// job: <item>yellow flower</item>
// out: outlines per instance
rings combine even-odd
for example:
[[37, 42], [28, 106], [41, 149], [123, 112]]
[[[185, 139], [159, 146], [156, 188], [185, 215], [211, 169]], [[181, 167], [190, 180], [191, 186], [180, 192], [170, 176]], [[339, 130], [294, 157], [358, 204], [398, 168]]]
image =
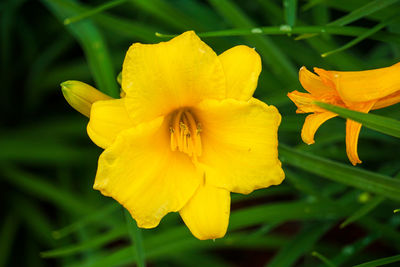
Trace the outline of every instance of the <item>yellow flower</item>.
[[157, 226], [164, 215], [170, 212], [178, 212], [192, 233], [199, 239], [213, 239], [223, 237], [227, 229], [230, 211], [230, 192], [247, 194], [257, 189], [280, 184], [284, 176], [278, 156], [277, 131], [281, 118], [276, 108], [252, 98], [261, 68], [260, 56], [252, 49], [245, 46], [237, 46], [218, 56], [192, 32], [186, 32], [172, 40], [153, 45], [133, 44], [127, 53], [122, 67], [122, 99], [102, 100], [94, 102], [91, 108], [87, 131], [93, 142], [106, 150], [100, 155], [94, 187], [104, 195], [112, 197], [123, 205], [142, 228], [152, 228]]
[[[302, 86], [310, 93], [303, 93], [296, 91], [288, 93], [288, 97], [298, 106], [297, 113], [314, 113], [307, 116], [302, 129], [301, 135], [304, 142], [308, 144], [313, 144], [315, 132], [325, 121], [338, 115], [337, 114], [327, 111], [313, 104], [314, 101], [319, 101], [347, 108], [353, 110], [366, 113], [372, 110], [386, 107], [400, 102], [400, 62], [392, 66], [379, 69], [363, 71], [348, 72], [336, 71], [328, 71], [318, 68], [314, 68], [315, 74], [302, 67], [299, 72], [299, 79]], [[354, 121], [348, 119], [346, 123], [346, 149], [348, 158], [353, 165], [361, 162], [358, 156], [357, 147], [359, 133], [362, 125]]]

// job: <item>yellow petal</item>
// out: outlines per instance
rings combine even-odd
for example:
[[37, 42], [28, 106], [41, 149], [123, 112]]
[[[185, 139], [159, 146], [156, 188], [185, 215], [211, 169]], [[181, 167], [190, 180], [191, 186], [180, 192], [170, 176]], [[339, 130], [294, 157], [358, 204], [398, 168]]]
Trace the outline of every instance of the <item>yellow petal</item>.
[[356, 102], [362, 102], [374, 100], [385, 97], [400, 90], [400, 62], [394, 65], [389, 67], [372, 70], [347, 72], [337, 71], [329, 71], [331, 80], [335, 85], [336, 89], [339, 93], [343, 101], [347, 103]]
[[[347, 119], [346, 124], [346, 149], [347, 155], [350, 161], [353, 165], [356, 165], [357, 163], [361, 163], [361, 160], [359, 159], [357, 150], [358, 140], [359, 135], [362, 124], [356, 122], [349, 119]], [[356, 106], [352, 106], [351, 109], [356, 111], [368, 113], [369, 111], [375, 103], [377, 101], [371, 101], [369, 102], [361, 103]]]
[[128, 209], [132, 216], [136, 220], [139, 227], [146, 228], [156, 227], [163, 216], [170, 212], [180, 211], [196, 191], [204, 174], [197, 170], [187, 155], [179, 152], [172, 152], [170, 148], [169, 126], [168, 121], [161, 117], [150, 122], [141, 124], [131, 129], [121, 132], [114, 143], [102, 153], [99, 159], [97, 174], [95, 180], [94, 189], [100, 190], [103, 195], [111, 196]]
[[201, 240], [221, 238], [225, 235], [228, 226], [230, 211], [230, 192], [224, 189], [217, 188], [208, 184], [200, 186], [194, 195], [182, 209], [180, 212], [181, 217], [194, 236]]
[[305, 120], [302, 130], [301, 135], [302, 139], [305, 143], [310, 145], [311, 144], [315, 143], [314, 138], [314, 136], [319, 127], [326, 121], [336, 116], [337, 116], [337, 114], [330, 112], [320, 112], [322, 113], [317, 113], [308, 115]]
[[249, 100], [252, 96], [257, 86], [258, 78], [261, 71], [261, 59], [258, 53], [253, 49], [244, 45], [240, 45], [232, 48], [219, 55], [222, 64], [226, 79], [226, 98], [234, 98], [238, 100]]
[[312, 103], [315, 101], [319, 101], [319, 99], [308, 93], [303, 93], [296, 90], [287, 94], [287, 95], [294, 103], [298, 108], [295, 113], [303, 113], [320, 112], [324, 112], [325, 110], [314, 104]]
[[70, 80], [62, 83], [61, 85], [63, 94], [68, 103], [75, 109], [82, 114], [88, 117], [90, 116], [90, 112], [92, 104], [97, 101], [102, 100], [108, 100], [112, 99], [112, 98], [104, 94], [93, 87], [83, 82]]
[[162, 115], [166, 115], [177, 108], [192, 106], [201, 101], [209, 98], [220, 99], [225, 97], [225, 78], [221, 63], [217, 56], [212, 49], [199, 39], [193, 31], [189, 31], [167, 42], [162, 42], [158, 44], [146, 45], [137, 43], [132, 45], [127, 53], [123, 64], [122, 77], [122, 87], [126, 94], [126, 98], [128, 111], [132, 119], [136, 122], [148, 121]]
[[207, 183], [235, 192], [247, 194], [256, 189], [281, 184], [284, 176], [278, 156], [278, 145], [277, 132], [281, 117], [276, 108], [253, 98], [247, 102], [228, 99], [222, 101], [212, 100], [203, 101], [194, 110], [202, 129], [201, 133], [203, 152], [199, 162], [205, 170]]
[[88, 134], [92, 141], [97, 145], [103, 148], [106, 148], [112, 144], [115, 140], [118, 134], [122, 131], [130, 128], [134, 126], [134, 125], [129, 117], [125, 107], [125, 103], [124, 99], [113, 99], [115, 100], [98, 101], [92, 105], [89, 124], [88, 123], [87, 130]]
[[318, 97], [327, 94], [335, 94], [335, 92], [334, 88], [330, 87], [323, 82], [320, 77], [306, 69], [304, 66], [300, 68], [299, 73], [299, 78], [300, 82], [305, 90], [306, 90], [314, 96]]
[[400, 91], [397, 92], [380, 99], [376, 102], [372, 108], [372, 110], [378, 109], [390, 106], [396, 104], [400, 102]]

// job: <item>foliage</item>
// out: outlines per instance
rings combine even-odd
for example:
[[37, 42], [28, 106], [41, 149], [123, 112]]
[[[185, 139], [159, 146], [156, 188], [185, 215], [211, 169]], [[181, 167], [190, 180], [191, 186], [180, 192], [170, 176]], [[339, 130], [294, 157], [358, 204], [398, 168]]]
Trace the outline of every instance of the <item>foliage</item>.
[[[400, 12], [400, 2], [395, 0], [316, 0], [302, 1], [166, 0], [94, 1], [44, 0], [39, 1], [5, 0], [0, 3], [1, 47], [1, 80], [0, 183], [1, 187], [0, 266], [115, 266], [150, 263], [155, 266], [262, 266], [347, 266], [365, 263], [359, 266], [378, 266], [400, 260], [400, 213], [393, 213], [400, 205], [400, 181], [392, 178], [400, 173], [399, 104], [367, 114], [337, 110], [339, 114], [365, 123], [360, 136], [358, 152], [364, 163], [354, 168], [347, 161], [344, 145], [344, 121], [338, 117], [324, 124], [316, 135], [316, 143], [310, 146], [301, 143], [300, 132], [305, 115], [295, 115], [295, 107], [286, 95], [289, 91], [301, 90], [296, 71], [302, 66], [339, 70], [363, 70], [388, 66], [400, 61], [400, 23], [395, 16]], [[92, 189], [98, 156], [101, 151], [92, 144], [85, 133], [86, 118], [71, 109], [64, 100], [59, 85], [64, 80], [74, 79], [88, 82], [111, 96], [118, 96], [119, 86], [116, 78], [129, 45], [134, 42], [155, 43], [190, 29], [195, 30], [214, 50], [221, 52], [235, 45], [244, 44], [255, 48], [264, 61], [256, 97], [279, 108], [283, 118], [279, 133], [280, 155], [287, 178], [282, 185], [258, 191], [248, 196], [234, 195], [229, 229], [225, 238], [213, 241], [199, 241], [192, 236], [176, 214], [168, 214], [157, 229], [139, 231], [120, 206]]]

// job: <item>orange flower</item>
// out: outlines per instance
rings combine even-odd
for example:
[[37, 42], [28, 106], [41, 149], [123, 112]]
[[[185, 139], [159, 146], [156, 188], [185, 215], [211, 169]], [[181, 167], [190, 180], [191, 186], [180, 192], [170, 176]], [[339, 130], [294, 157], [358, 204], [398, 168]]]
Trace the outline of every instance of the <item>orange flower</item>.
[[[315, 100], [361, 112], [367, 113], [371, 110], [383, 108], [400, 102], [400, 62], [392, 66], [373, 70], [349, 72], [335, 71], [329, 71], [318, 68], [314, 68], [315, 74], [302, 67], [299, 72], [299, 80], [303, 87], [309, 93], [304, 93], [296, 91], [288, 93], [288, 97], [295, 103], [298, 108], [296, 113], [314, 113], [307, 116], [303, 126], [301, 136], [303, 141], [308, 144], [313, 144], [315, 132], [326, 121], [338, 115], [337, 114], [327, 111], [314, 104]], [[354, 165], [361, 162], [358, 156], [357, 147], [359, 133], [362, 125], [359, 123], [348, 119], [346, 123], [346, 149], [349, 160]]]

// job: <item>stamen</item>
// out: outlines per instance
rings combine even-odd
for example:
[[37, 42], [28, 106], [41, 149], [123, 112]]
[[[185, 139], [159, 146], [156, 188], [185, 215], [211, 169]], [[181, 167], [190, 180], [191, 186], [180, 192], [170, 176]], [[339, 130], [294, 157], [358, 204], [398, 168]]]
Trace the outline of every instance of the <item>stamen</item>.
[[185, 153], [197, 160], [197, 157], [201, 155], [202, 151], [201, 144], [201, 139], [200, 135], [201, 131], [201, 127], [199, 123], [197, 123], [195, 118], [191, 112], [187, 109], [181, 109], [174, 112], [172, 115], [170, 127], [171, 143], [171, 150], [174, 151], [180, 150], [178, 151]]

